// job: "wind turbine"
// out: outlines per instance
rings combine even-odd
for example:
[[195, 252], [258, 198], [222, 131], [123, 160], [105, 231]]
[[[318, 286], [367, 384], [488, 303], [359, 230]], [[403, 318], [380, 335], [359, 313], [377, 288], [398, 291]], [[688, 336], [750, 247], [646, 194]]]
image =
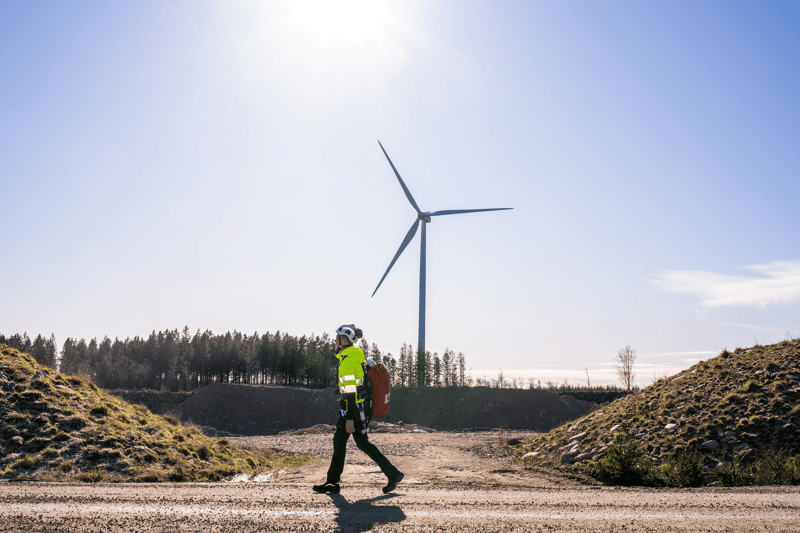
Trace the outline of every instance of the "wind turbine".
[[407, 198], [416, 211], [417, 215], [411, 227], [372, 295], [374, 295], [399, 257], [415, 235], [419, 226], [422, 225], [421, 242], [419, 291], [419, 311], [418, 352], [423, 358], [425, 353], [425, 306], [426, 284], [426, 225], [431, 222], [431, 217], [437, 216], [488, 211], [507, 210], [514, 208], [502, 208], [455, 210], [447, 210], [431, 212], [422, 212], [418, 206], [394, 165], [379, 140], [378, 142], [382, 150], [393, 170]]

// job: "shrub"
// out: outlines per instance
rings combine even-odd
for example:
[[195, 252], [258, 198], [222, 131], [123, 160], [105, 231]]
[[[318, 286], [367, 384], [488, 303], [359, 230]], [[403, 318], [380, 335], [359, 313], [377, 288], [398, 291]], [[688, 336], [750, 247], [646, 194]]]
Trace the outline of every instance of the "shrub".
[[785, 485], [799, 483], [795, 476], [796, 470], [790, 467], [796, 465], [797, 461], [791, 461], [785, 448], [776, 448], [772, 447], [765, 450], [756, 460], [753, 470], [753, 477], [756, 485]]
[[704, 485], [704, 472], [703, 461], [698, 455], [687, 453], [680, 449], [671, 454], [665, 463], [660, 466], [658, 473], [659, 477], [665, 486], [675, 488], [698, 487]]
[[621, 436], [615, 435], [615, 441], [608, 449], [605, 455], [594, 465], [594, 474], [598, 479], [607, 484], [630, 486], [645, 486], [652, 485], [654, 480], [654, 468], [649, 457], [640, 443], [634, 439], [628, 446], [624, 445]]

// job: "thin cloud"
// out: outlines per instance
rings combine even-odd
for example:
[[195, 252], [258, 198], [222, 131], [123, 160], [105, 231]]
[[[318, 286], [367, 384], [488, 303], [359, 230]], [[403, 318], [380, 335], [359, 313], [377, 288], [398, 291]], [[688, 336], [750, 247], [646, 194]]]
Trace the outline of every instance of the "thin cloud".
[[786, 304], [800, 301], [800, 260], [774, 262], [769, 264], [748, 266], [747, 268], [761, 275], [761, 277], [732, 276], [705, 271], [668, 271], [656, 276], [655, 282], [669, 292], [693, 294], [701, 298], [703, 307], [712, 308], [731, 306], [744, 306], [765, 307], [771, 304]]

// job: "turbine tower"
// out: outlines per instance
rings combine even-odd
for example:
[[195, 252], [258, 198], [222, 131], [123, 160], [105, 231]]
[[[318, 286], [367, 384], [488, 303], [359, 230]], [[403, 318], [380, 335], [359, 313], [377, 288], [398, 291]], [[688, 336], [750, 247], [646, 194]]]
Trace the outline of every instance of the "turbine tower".
[[507, 210], [514, 208], [502, 208], [455, 210], [447, 210], [431, 212], [422, 212], [418, 206], [394, 165], [379, 140], [378, 142], [382, 150], [393, 170], [407, 198], [416, 211], [417, 215], [411, 227], [372, 295], [374, 295], [399, 257], [415, 235], [419, 226], [422, 225], [421, 242], [419, 290], [419, 310], [418, 353], [425, 354], [425, 306], [426, 284], [426, 225], [431, 222], [431, 217], [437, 216], [488, 211]]

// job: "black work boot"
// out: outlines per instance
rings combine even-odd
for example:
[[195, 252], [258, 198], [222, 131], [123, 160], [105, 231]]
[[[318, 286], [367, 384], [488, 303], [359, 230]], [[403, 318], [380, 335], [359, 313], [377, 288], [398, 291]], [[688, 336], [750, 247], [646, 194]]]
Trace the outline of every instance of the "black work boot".
[[394, 490], [402, 479], [404, 478], [404, 474], [398, 471], [393, 476], [389, 477], [387, 485], [382, 489], [383, 493], [388, 493]]
[[315, 492], [320, 493], [329, 493], [338, 494], [340, 491], [340, 487], [339, 483], [331, 483], [327, 482], [320, 485], [315, 485], [312, 487]]

